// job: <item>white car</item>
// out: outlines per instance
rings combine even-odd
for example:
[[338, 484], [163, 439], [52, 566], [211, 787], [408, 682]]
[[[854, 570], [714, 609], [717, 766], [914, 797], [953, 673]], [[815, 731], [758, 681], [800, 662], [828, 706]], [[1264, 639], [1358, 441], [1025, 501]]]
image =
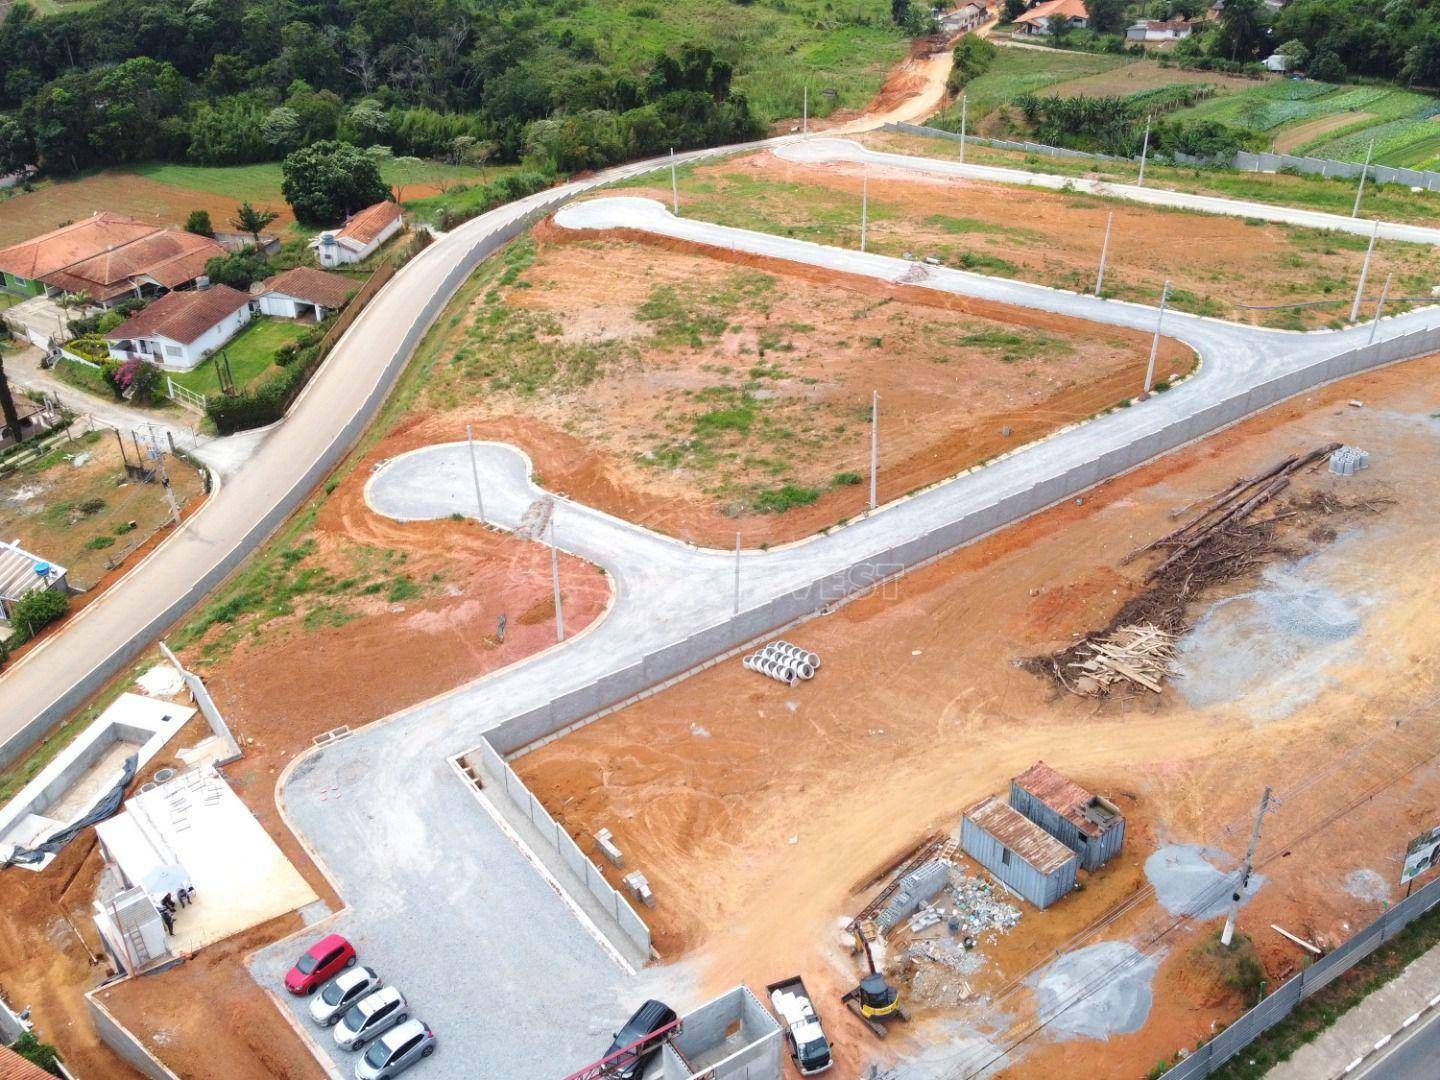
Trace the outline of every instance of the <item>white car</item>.
[[380, 1038], [365, 1052], [357, 1063], [355, 1071], [356, 1080], [390, 1080], [432, 1054], [438, 1041], [429, 1026], [417, 1019], [393, 1028]]
[[346, 1012], [361, 999], [382, 986], [382, 981], [374, 970], [364, 966], [347, 969], [327, 983], [311, 1001], [309, 1008], [312, 1021], [323, 1026], [332, 1026], [340, 1021]]
[[334, 1029], [334, 1039], [340, 1048], [346, 1050], [357, 1050], [376, 1037], [408, 1018], [407, 1004], [402, 994], [393, 986], [386, 986], [364, 997], [348, 1010]]

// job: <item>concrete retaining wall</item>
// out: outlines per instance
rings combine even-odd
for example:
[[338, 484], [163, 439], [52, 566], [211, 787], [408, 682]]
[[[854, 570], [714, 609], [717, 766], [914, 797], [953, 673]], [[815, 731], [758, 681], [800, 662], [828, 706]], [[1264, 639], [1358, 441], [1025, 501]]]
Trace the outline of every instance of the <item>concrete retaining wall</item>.
[[[782, 1064], [783, 1028], [748, 988], [739, 986], [682, 1017], [680, 1031], [662, 1050], [662, 1080], [689, 1080], [694, 1074], [710, 1080], [780, 1080]], [[691, 1065], [696, 1065], [700, 1072], [692, 1073]], [[739, 1030], [728, 1036], [738, 1022]]]
[[0, 998], [0, 1044], [8, 1045], [13, 1043], [29, 1030], [29, 1026], [9, 1006], [4, 1000]]
[[122, 1025], [115, 1018], [98, 1000], [94, 991], [86, 995], [92, 1021], [104, 1042], [124, 1060], [151, 1080], [180, 1080], [177, 1076], [153, 1055], [135, 1035]]
[[[538, 833], [602, 908], [615, 922], [631, 943], [647, 958], [651, 953], [651, 937], [649, 929], [620, 892], [612, 887], [596, 864], [585, 855], [563, 828], [559, 826], [492, 745], [483, 739], [479, 749], [482, 768], [487, 775], [490, 790], [503, 793], [531, 822]], [[550, 709], [536, 710], [548, 718]]]

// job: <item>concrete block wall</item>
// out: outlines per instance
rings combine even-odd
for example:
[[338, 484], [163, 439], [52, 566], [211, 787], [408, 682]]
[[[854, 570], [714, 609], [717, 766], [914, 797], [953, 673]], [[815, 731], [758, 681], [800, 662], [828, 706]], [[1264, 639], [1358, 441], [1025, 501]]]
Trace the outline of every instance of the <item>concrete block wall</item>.
[[141, 1040], [122, 1025], [96, 997], [96, 992], [90, 992], [86, 997], [92, 1022], [103, 1041], [125, 1061], [150, 1080], [180, 1080], [177, 1076], [147, 1049]]
[[[662, 1080], [688, 1080], [693, 1075], [688, 1065], [703, 1060], [708, 1067], [699, 1074], [710, 1080], [780, 1080], [783, 1051], [783, 1029], [774, 1017], [748, 988], [739, 986], [682, 1016], [680, 1033], [662, 1051]], [[715, 1060], [717, 1049], [728, 1040], [734, 1045], [723, 1054], [723, 1064]], [[739, 1023], [738, 1034], [731, 1034]]]

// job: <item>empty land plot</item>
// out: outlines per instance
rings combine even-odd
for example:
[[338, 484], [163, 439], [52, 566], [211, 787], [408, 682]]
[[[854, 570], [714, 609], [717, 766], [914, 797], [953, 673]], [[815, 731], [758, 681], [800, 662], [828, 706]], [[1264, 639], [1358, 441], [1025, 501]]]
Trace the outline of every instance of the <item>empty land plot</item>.
[[[849, 247], [858, 247], [861, 185], [868, 176], [869, 204], [868, 250], [890, 255], [934, 256], [951, 266], [1083, 292], [1093, 290], [1109, 214], [1115, 215], [1105, 281], [1105, 296], [1157, 305], [1164, 282], [1172, 281], [1171, 304], [1183, 311], [1293, 330], [1345, 325], [1368, 243], [1366, 237], [1181, 210], [1168, 210], [1077, 192], [1049, 191], [845, 163], [818, 166], [790, 163], [764, 151], [693, 169], [681, 183], [682, 211], [693, 217]], [[1372, 311], [1386, 273], [1395, 272], [1387, 313], [1405, 310], [1404, 297], [1427, 300], [1438, 275], [1433, 253], [1425, 246], [1386, 241], [1377, 245], [1366, 312]]]
[[[1117, 803], [1127, 817], [1126, 851], [1045, 913], [1027, 906], [1017, 928], [978, 944], [980, 963], [952, 1004], [920, 1003], [903, 964], [891, 968], [915, 1001], [918, 1023], [893, 1030], [885, 1046], [906, 1054], [955, 1039], [958, 1019], [980, 1031], [1027, 1016], [1024, 992], [998, 1003], [994, 995], [1148, 881], [1143, 863], [1164, 844], [1207, 843], [1238, 857], [1262, 786], [1272, 783], [1286, 801], [1259, 850], [1264, 884], [1241, 916], [1272, 986], [1302, 965], [1301, 953], [1268, 929], [1272, 921], [1333, 948], [1396, 897], [1393, 856], [1438, 808], [1433, 753], [1437, 584], [1428, 567], [1440, 481], [1428, 464], [1440, 443], [1430, 390], [1440, 359], [1430, 357], [1309, 394], [1001, 533], [785, 635], [823, 658], [816, 680], [788, 688], [727, 662], [514, 760], [521, 778], [587, 852], [597, 828], [611, 829], [627, 863], [648, 877], [659, 903], [644, 911], [660, 951], [715, 986], [762, 983], [799, 969], [823, 1001], [851, 986], [857, 970], [836, 943], [836, 927], [873, 893], [860, 886], [927, 833], [955, 827], [961, 810], [1040, 758]], [[1289, 456], [1335, 440], [1370, 448], [1373, 468], [1347, 480], [1319, 468], [1302, 475], [1275, 510], [1286, 555], [1194, 601], [1180, 646], [1184, 676], [1159, 695], [1137, 690], [1098, 702], [1064, 694], [1015, 665], [1018, 658], [1063, 646], [1103, 624], [1140, 590], [1154, 556], [1126, 562], [1127, 554], [1176, 527], [1171, 512]], [[1071, 1039], [1029, 1049], [1016, 1075], [1136, 1075], [1229, 1022], [1245, 1007], [1244, 991], [1216, 973], [1202, 946], [1217, 922], [1205, 918], [1164, 939], [1145, 1027], [1101, 1042]], [[1146, 897], [1097, 938], [1143, 944], [1175, 918]], [[836, 1009], [842, 1061], [875, 1052], [871, 1037]], [[1304, 782], [1334, 765], [1322, 785]]]
[[[1146, 186], [1301, 208], [1350, 216], [1355, 199], [1356, 181], [1286, 174], [1244, 172], [1219, 168], [1173, 167], [1151, 162], [1146, 169]], [[968, 144], [963, 155], [968, 162], [1036, 172], [1135, 183], [1139, 162], [1092, 158], [1066, 159]], [[1369, 219], [1430, 225], [1440, 216], [1440, 192], [1413, 192], [1403, 185], [1370, 185], [1366, 188], [1361, 216]], [[880, 131], [860, 135], [857, 140], [876, 149], [919, 156], [956, 159], [962, 154], [958, 141]]]
[[[518, 443], [533, 456], [542, 484], [619, 516], [695, 542], [728, 546], [740, 530], [750, 546], [806, 536], [860, 512], [867, 505], [871, 392], [881, 399], [879, 498], [885, 502], [1113, 406], [1138, 391], [1151, 343], [1146, 335], [778, 262], [731, 261], [712, 250], [574, 233], [546, 225], [480, 274], [474, 302], [456, 320], [448, 358], [431, 371], [419, 406], [488, 417], [476, 432]], [[1189, 371], [1194, 354], [1167, 341], [1160, 376]]]

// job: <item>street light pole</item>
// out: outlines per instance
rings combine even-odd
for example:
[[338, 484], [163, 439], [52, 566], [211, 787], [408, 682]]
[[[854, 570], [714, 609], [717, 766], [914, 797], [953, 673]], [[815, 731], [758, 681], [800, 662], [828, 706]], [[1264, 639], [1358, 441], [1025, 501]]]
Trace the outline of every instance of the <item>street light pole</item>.
[[1374, 343], [1385, 306], [1393, 277], [1393, 271], [1388, 274], [1381, 293], [1377, 308], [1375, 319], [1372, 325], [1367, 345]]
[[478, 467], [473, 437], [473, 427], [467, 424], [467, 439], [473, 482], [477, 504], [478, 517], [481, 523], [485, 523], [486, 519], [483, 502], [483, 498], [478, 473]]
[[866, 251], [867, 239], [868, 211], [868, 173], [862, 179], [862, 211], [860, 235], [860, 249], [862, 253]]
[[1150, 395], [1161, 336], [1164, 316], [1166, 311], [1171, 283], [1166, 281], [1162, 294], [1162, 298], [1147, 368], [1144, 387], [1140, 400], [1146, 400]]
[[558, 553], [555, 541], [555, 525], [553, 511], [550, 521], [550, 541], [552, 552], [552, 573], [555, 613], [556, 619], [557, 640], [563, 642], [564, 638], [564, 627], [560, 585], [558, 570]]
[[1368, 145], [1367, 156], [1362, 171], [1352, 212], [1352, 218], [1357, 217], [1359, 211], [1367, 177], [1372, 158], [1375, 143], [1373, 138]]
[[1358, 320], [1365, 286], [1367, 281], [1374, 250], [1378, 236], [1379, 222], [1377, 221], [1372, 230], [1372, 236], [1370, 240], [1353, 302], [1349, 320], [1352, 324]]
[[670, 168], [672, 183], [672, 212], [678, 217], [678, 184], [676, 172], [675, 151], [671, 147], [670, 154]]
[[1107, 223], [1103, 241], [1099, 267], [1094, 293], [1097, 298], [1101, 297], [1108, 253], [1108, 249], [1113, 223], [1113, 211], [1107, 215]]
[[802, 118], [802, 134], [808, 135], [808, 82], [804, 83], [803, 95]]
[[872, 512], [877, 508], [878, 433], [878, 389], [872, 392], [871, 441], [870, 481], [869, 492], [869, 507]]
[[968, 93], [962, 93], [962, 113], [960, 137], [960, 152], [959, 159], [962, 164], [965, 160], [965, 155], [968, 109]]
[[1150, 138], [1153, 115], [1147, 115], [1147, 119], [1142, 150], [1142, 156], [1140, 164], [1137, 186], [1143, 186], [1144, 184], [1146, 163], [1148, 155], [1148, 146]]

